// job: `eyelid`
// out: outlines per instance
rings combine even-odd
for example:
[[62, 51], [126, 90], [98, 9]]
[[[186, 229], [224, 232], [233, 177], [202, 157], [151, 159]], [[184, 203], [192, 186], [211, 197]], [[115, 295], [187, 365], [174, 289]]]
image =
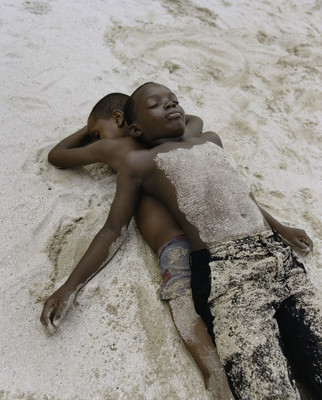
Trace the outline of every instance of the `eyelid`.
[[[148, 109], [154, 108], [158, 106], [159, 104], [159, 102], [156, 102], [152, 104], [147, 106]], [[168, 100], [170, 101], [177, 105], [179, 104], [179, 102], [177, 98], [173, 98]]]
[[148, 109], [152, 108], [157, 107], [159, 103], [158, 102], [153, 104], [152, 104], [148, 106]]

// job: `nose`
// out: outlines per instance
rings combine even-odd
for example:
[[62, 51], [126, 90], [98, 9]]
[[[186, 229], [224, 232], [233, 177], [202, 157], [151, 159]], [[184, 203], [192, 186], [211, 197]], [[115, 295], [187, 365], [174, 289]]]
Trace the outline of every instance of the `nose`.
[[169, 108], [177, 106], [175, 105], [177, 104], [173, 101], [172, 100], [168, 100], [167, 102], [166, 100], [164, 107], [166, 108], [164, 109], [169, 109]]

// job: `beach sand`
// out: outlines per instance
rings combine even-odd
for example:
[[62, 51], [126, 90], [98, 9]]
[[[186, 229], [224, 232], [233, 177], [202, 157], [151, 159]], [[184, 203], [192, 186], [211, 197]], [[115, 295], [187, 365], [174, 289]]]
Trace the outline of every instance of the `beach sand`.
[[61, 139], [84, 126], [92, 106], [107, 93], [117, 91], [128, 93], [147, 80], [166, 84], [178, 95], [186, 112], [203, 117], [205, 130], [215, 130], [221, 137], [229, 160], [245, 178], [261, 205], [282, 222], [305, 229], [314, 241], [314, 252], [305, 258], [308, 273], [317, 287], [322, 288], [321, 214], [322, 50], [322, 1], [241, 1], [93, 0], [66, 1], [62, 0], [5, 0], [0, 3], [1, 77], [1, 226], [0, 399], [56, 400], [181, 399], [203, 400], [207, 398], [201, 375], [181, 341], [172, 323], [167, 306], [159, 301], [158, 292], [160, 277], [156, 258], [132, 225], [129, 230], [128, 239], [107, 267], [81, 290], [64, 323], [55, 335], [49, 336], [43, 330], [39, 320], [44, 299], [62, 284], [104, 222], [114, 195], [116, 178], [108, 168], [98, 165], [70, 170], [58, 170], [47, 163], [47, 152]]

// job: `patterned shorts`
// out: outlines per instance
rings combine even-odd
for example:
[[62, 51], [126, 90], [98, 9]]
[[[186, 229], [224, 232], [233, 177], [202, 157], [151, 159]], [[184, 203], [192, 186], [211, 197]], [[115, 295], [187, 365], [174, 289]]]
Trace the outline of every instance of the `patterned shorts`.
[[158, 252], [161, 275], [162, 275], [162, 281], [160, 287], [160, 296], [161, 300], [170, 300], [182, 296], [191, 295], [191, 273], [189, 261], [190, 247], [189, 243], [184, 235], [180, 235], [171, 239], [160, 248]]

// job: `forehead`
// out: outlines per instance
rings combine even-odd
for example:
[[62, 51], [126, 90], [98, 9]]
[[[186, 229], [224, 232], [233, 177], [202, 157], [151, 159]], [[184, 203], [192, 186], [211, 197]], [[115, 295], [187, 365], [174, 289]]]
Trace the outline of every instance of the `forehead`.
[[143, 101], [151, 97], [159, 97], [171, 95], [175, 96], [173, 92], [168, 88], [165, 86], [159, 84], [153, 83], [152, 83], [142, 87], [136, 95], [135, 101], [139, 101], [141, 100]]

